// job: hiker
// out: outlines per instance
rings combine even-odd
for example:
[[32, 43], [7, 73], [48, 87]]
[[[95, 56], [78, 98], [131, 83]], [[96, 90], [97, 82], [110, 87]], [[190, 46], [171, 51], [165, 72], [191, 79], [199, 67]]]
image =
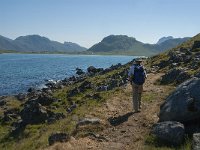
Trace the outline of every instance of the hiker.
[[135, 63], [131, 66], [128, 74], [129, 78], [129, 80], [132, 86], [133, 96], [133, 108], [135, 112], [139, 112], [141, 109], [141, 97], [143, 89], [143, 85], [145, 81], [145, 80], [147, 77], [146, 72], [143, 66], [141, 65], [142, 61], [141, 59], [135, 59]]

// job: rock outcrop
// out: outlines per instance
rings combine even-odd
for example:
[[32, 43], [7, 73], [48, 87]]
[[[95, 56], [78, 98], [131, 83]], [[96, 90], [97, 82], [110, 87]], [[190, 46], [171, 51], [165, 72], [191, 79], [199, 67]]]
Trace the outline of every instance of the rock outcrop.
[[177, 87], [175, 91], [171, 94], [161, 106], [160, 108], [159, 121], [175, 121], [184, 122], [191, 121], [196, 119], [200, 119], [200, 79], [198, 78], [193, 78], [189, 80], [188, 80]]
[[192, 150], [199, 150], [200, 148], [200, 133], [196, 133], [194, 134], [193, 135], [192, 148]]
[[52, 145], [56, 142], [67, 142], [70, 138], [70, 136], [68, 134], [64, 133], [53, 133], [55, 134], [51, 134], [48, 140], [49, 141], [49, 145]]
[[154, 125], [152, 133], [158, 138], [158, 140], [165, 142], [166, 144], [175, 145], [179, 145], [183, 142], [184, 138], [185, 131], [184, 130], [184, 125], [178, 122], [172, 121], [167, 121], [165, 122], [161, 122]]
[[168, 84], [172, 83], [176, 82], [174, 83], [179, 84], [185, 81], [191, 77], [187, 72], [182, 69], [177, 69], [175, 68], [171, 70], [164, 75], [162, 77], [160, 82], [162, 83], [160, 84]]
[[22, 119], [25, 124], [33, 124], [44, 123], [48, 118], [48, 114], [46, 108], [39, 103], [38, 103], [34, 101], [31, 102], [25, 105], [22, 111], [20, 112], [21, 116]]

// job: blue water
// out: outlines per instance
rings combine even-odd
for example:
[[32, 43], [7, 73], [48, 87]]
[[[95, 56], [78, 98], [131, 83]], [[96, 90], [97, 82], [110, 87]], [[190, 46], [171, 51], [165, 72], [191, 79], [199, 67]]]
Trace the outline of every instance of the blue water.
[[124, 64], [130, 61], [135, 57], [131, 56], [101, 56], [93, 55], [95, 56], [79, 55], [73, 55], [51, 54], [0, 54], [0, 95], [9, 95], [16, 94], [20, 92], [26, 92], [28, 88], [33, 87], [37, 87], [46, 82], [44, 80], [59, 80], [74, 75], [76, 71], [74, 70], [78, 67], [86, 71], [87, 67], [91, 66], [91, 65], [96, 67], [105, 68], [109, 67], [118, 63]]

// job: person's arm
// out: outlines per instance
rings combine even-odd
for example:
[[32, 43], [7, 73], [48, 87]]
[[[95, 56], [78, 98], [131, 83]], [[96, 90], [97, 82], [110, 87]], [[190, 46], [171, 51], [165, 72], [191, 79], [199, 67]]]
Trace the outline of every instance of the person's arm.
[[130, 82], [130, 84], [132, 84], [132, 80], [134, 72], [134, 68], [135, 67], [131, 66], [129, 71], [128, 74], [128, 78]]
[[145, 76], [146, 79], [147, 77], [146, 69], [145, 69], [143, 65]]

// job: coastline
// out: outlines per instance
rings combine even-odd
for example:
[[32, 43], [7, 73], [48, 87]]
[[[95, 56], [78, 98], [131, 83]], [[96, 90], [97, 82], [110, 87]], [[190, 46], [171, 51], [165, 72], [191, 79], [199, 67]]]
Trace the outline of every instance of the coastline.
[[[10, 95], [9, 93], [13, 94], [17, 94], [19, 92], [26, 92], [29, 87], [38, 87], [45, 83], [45, 80], [61, 80], [65, 78], [70, 76], [75, 75], [77, 66], [85, 71], [86, 71], [89, 66], [93, 65], [96, 67], [100, 67], [105, 68], [109, 67], [113, 64], [117, 64], [119, 62], [124, 64], [133, 59], [135, 57], [129, 56], [130, 57], [124, 56], [113, 56], [87, 55], [71, 55], [55, 54], [51, 55], [47, 54], [30, 54], [30, 56], [26, 54], [6, 54], [1, 56], [2, 59], [0, 67], [3, 69], [1, 76], [4, 80], [0, 81], [1, 87], [0, 95]], [[10, 75], [6, 75], [7, 71], [14, 75], [15, 79]], [[56, 65], [60, 67], [57, 68], [51, 67]], [[12, 70], [9, 68], [14, 68], [15, 65], [17, 68]], [[40, 70], [41, 62], [43, 64]], [[22, 68], [21, 69], [20, 73], [18, 68]], [[84, 64], [80, 63], [84, 60]], [[25, 62], [27, 64], [20, 65]], [[8, 68], [4, 67], [8, 65]], [[68, 66], [68, 61], [70, 63]], [[8, 60], [8, 63], [5, 61]], [[93, 60], [97, 59], [97, 61]]]
[[[96, 70], [94, 74], [93, 72], [91, 75], [89, 72], [85, 72], [82, 70], [78, 68], [75, 68], [75, 69], [80, 71], [84, 74], [78, 75], [77, 73], [71, 76], [67, 77], [63, 78], [65, 79], [52, 80], [48, 80], [44, 83], [38, 86], [33, 87], [29, 87], [26, 91], [28, 92], [19, 92], [16, 94], [0, 95], [0, 100], [3, 97], [12, 97], [25, 96], [30, 92], [28, 91], [33, 91], [38, 92], [45, 91], [50, 89], [52, 90], [59, 89], [63, 88], [61, 87], [66, 85], [65, 81], [66, 82], [70, 82], [71, 80], [77, 82], [81, 82], [82, 80], [82, 78], [86, 78], [91, 77], [95, 75], [96, 75], [96, 73], [103, 74], [107, 73], [108, 72], [114, 70], [112, 69], [117, 69], [118, 67], [127, 66], [125, 65], [130, 64], [130, 62], [127, 63], [123, 65], [120, 63], [116, 64], [104, 69], [102, 68], [96, 68], [92, 66], [89, 67], [88, 68], [87, 70], [91, 67], [94, 69], [92, 70]], [[139, 56], [136, 56], [131, 62], [136, 58]], [[98, 56], [98, 55], [92, 55], [94, 56]], [[145, 59], [145, 57], [143, 57], [141, 58]], [[14, 52], [13, 54], [15, 54]], [[16, 54], [18, 54], [17, 52]], [[85, 56], [84, 54], [83, 56]], [[88, 56], [90, 56], [89, 54]], [[98, 70], [100, 71], [97, 71]], [[42, 87], [44, 88], [41, 88]]]

